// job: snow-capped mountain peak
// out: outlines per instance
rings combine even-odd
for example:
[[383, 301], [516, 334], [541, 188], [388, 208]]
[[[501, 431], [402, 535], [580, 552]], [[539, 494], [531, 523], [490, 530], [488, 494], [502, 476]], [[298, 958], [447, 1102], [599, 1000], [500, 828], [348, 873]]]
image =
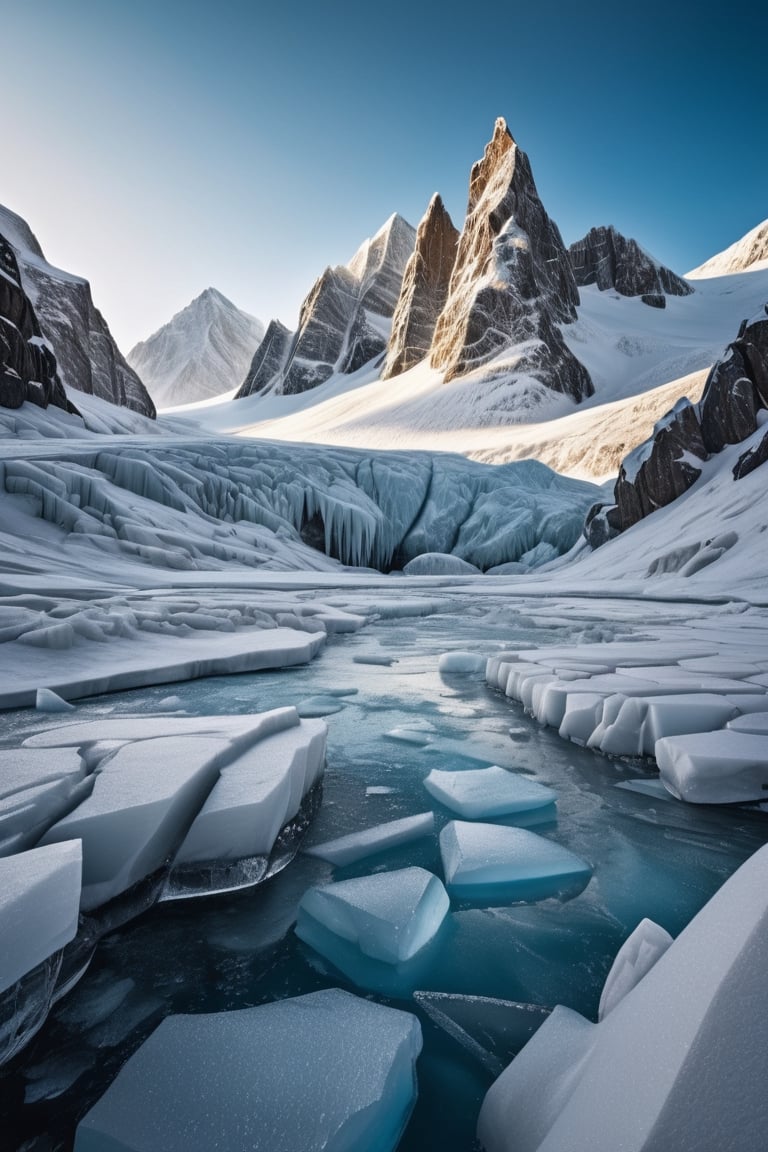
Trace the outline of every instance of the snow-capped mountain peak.
[[208, 287], [188, 305], [173, 316], [171, 320], [146, 340], [136, 345], [128, 354], [129, 363], [140, 373], [158, 406], [167, 407], [209, 398], [229, 391], [240, 383], [264, 334], [264, 326], [261, 321], [240, 309], [214, 287]]
[[765, 220], [723, 251], [713, 256], [696, 268], [687, 273], [688, 278], [708, 278], [768, 267], [768, 220]]

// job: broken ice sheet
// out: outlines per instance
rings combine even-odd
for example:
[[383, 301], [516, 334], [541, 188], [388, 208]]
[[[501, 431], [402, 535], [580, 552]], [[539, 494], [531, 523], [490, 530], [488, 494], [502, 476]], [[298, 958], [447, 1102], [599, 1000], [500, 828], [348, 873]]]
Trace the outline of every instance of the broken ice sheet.
[[434, 769], [424, 780], [424, 786], [433, 797], [465, 819], [481, 819], [550, 809], [545, 818], [554, 819], [553, 807], [556, 799], [556, 792], [524, 776], [510, 772], [498, 766], [491, 766], [487, 768], [453, 772]]
[[434, 1022], [475, 1057], [492, 1075], [497, 1076], [521, 1049], [551, 1012], [550, 1008], [539, 1005], [514, 1002], [490, 997], [423, 991], [415, 991], [413, 997]]

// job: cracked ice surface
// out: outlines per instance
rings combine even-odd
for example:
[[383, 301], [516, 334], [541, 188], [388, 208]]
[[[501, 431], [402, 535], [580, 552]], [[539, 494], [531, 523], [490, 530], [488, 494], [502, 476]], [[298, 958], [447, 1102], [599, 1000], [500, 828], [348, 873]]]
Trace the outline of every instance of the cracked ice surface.
[[78, 1125], [74, 1152], [94, 1152], [107, 1146], [117, 1152], [209, 1152], [214, 1148], [226, 1148], [228, 1152], [322, 1152], [393, 1152], [416, 1098], [415, 1061], [421, 1049], [421, 1029], [414, 1015], [366, 1001], [336, 988], [230, 1013], [168, 1017], [121, 1070], [113, 1084]]

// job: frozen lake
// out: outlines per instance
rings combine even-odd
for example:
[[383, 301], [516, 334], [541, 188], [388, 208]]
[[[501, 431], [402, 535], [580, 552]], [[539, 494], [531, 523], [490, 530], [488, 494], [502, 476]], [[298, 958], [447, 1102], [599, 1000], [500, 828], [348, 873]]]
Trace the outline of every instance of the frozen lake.
[[[166, 1014], [243, 1008], [328, 987], [347, 988], [417, 1013], [424, 1029], [425, 1048], [418, 1064], [419, 1100], [400, 1147], [409, 1152], [435, 1147], [448, 1152], [470, 1152], [479, 1106], [493, 1077], [485, 1066], [431, 1020], [410, 995], [415, 989], [549, 1005], [563, 1003], [595, 1019], [602, 984], [619, 945], [644, 916], [676, 934], [734, 870], [768, 838], [768, 822], [762, 813], [739, 808], [699, 808], [615, 787], [623, 781], [648, 776], [647, 766], [611, 760], [566, 743], [485, 684], [481, 675], [439, 674], [438, 657], [457, 648], [485, 655], [500, 648], [564, 642], [574, 631], [567, 620], [554, 618], [549, 626], [506, 612], [504, 622], [468, 597], [453, 601], [446, 597], [441, 611], [427, 617], [381, 619], [354, 635], [332, 639], [314, 664], [280, 672], [221, 677], [103, 697], [77, 705], [80, 719], [156, 712], [172, 692], [189, 714], [252, 712], [313, 700], [308, 711], [326, 712], [329, 740], [323, 805], [306, 841], [308, 846], [387, 821], [434, 809], [438, 831], [452, 816], [422, 786], [431, 769], [474, 769], [493, 763], [524, 773], [557, 793], [557, 821], [535, 828], [591, 864], [595, 872], [584, 892], [570, 900], [488, 907], [454, 901], [411, 986], [385, 987], [375, 963], [346, 978], [295, 936], [292, 929], [299, 900], [311, 885], [415, 864], [441, 875], [437, 840], [433, 835], [340, 869], [304, 854], [263, 887], [229, 896], [157, 907], [103, 940], [83, 981], [54, 1010], [45, 1027], [2, 1079], [0, 1124], [10, 1152], [55, 1152], [71, 1148], [76, 1122], [106, 1089], [121, 1065]], [[5, 714], [3, 743], [10, 745], [57, 720], [22, 711]]]

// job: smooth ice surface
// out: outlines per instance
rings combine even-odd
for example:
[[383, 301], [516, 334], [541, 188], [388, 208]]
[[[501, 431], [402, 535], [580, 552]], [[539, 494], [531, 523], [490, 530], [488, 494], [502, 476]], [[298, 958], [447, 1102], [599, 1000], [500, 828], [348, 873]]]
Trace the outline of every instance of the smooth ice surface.
[[424, 781], [424, 786], [432, 796], [466, 820], [470, 820], [528, 812], [554, 805], [557, 793], [525, 776], [511, 772], [497, 766], [487, 768], [458, 771], [432, 770]]
[[768, 1103], [755, 1088], [768, 1074], [768, 1048], [765, 1044], [768, 1008], [764, 992], [764, 959], [768, 945], [768, 847], [756, 852], [722, 887], [652, 967], [599, 1024], [593, 1025], [571, 1010], [559, 1007], [494, 1084], [484, 1100], [477, 1133], [486, 1152], [558, 1152], [572, 1148], [601, 1152], [700, 1152], [705, 1149], [752, 1152], [763, 1146], [768, 1116]]
[[[434, 816], [432, 812], [426, 812], [382, 824], [302, 849], [308, 855], [318, 857], [340, 867], [352, 864], [370, 855], [401, 845], [430, 834], [434, 831]], [[390, 789], [373, 786], [366, 789], [367, 795], [386, 794]]]
[[168, 1017], [122, 1069], [107, 1092], [78, 1125], [74, 1152], [157, 1152], [210, 1152], [214, 1147], [236, 1152], [393, 1152], [416, 1097], [415, 1062], [421, 1049], [421, 1029], [414, 1015], [372, 1003], [335, 988], [232, 1013]]
[[449, 899], [442, 882], [435, 876], [418, 866], [335, 883], [308, 891], [300, 904], [296, 933], [306, 942], [316, 946], [316, 937], [312, 930], [314, 922], [330, 933], [356, 945], [365, 955], [388, 964], [399, 964], [412, 959], [437, 933], [449, 908]]
[[212, 738], [168, 737], [143, 741], [121, 748], [97, 776], [92, 794], [71, 813], [52, 827], [43, 838], [44, 845], [80, 837], [83, 843], [83, 879], [82, 908], [87, 911], [105, 903], [162, 867], [176, 850], [218, 775], [217, 761], [227, 752], [226, 742]]
[[768, 712], [763, 712], [752, 714], [739, 716], [729, 722], [728, 728], [734, 731], [761, 735], [768, 739]]
[[752, 800], [764, 800], [768, 791], [768, 742], [764, 734], [740, 731], [729, 728], [717, 732], [671, 737], [659, 740], [656, 745], [656, 758], [663, 783], [677, 798], [694, 803], [727, 803]]
[[672, 936], [659, 925], [645, 917], [624, 943], [618, 953], [606, 979], [601, 996], [598, 1012], [598, 1019], [602, 1021], [648, 972], [674, 941]]
[[82, 853], [80, 841], [73, 839], [63, 843], [33, 849], [0, 860], [0, 992], [5, 991], [23, 976], [73, 939], [77, 932], [81, 883]]
[[492, 824], [451, 821], [440, 834], [440, 847], [447, 887], [451, 894], [464, 899], [533, 901], [559, 895], [572, 895], [584, 888], [589, 881], [592, 870], [587, 863], [557, 843], [528, 830]]
[[176, 856], [176, 865], [215, 860], [232, 860], [269, 854], [282, 827], [296, 814], [303, 798], [321, 774], [324, 762], [326, 727], [322, 721], [303, 721], [297, 725], [263, 739], [225, 767], [191, 826]]

